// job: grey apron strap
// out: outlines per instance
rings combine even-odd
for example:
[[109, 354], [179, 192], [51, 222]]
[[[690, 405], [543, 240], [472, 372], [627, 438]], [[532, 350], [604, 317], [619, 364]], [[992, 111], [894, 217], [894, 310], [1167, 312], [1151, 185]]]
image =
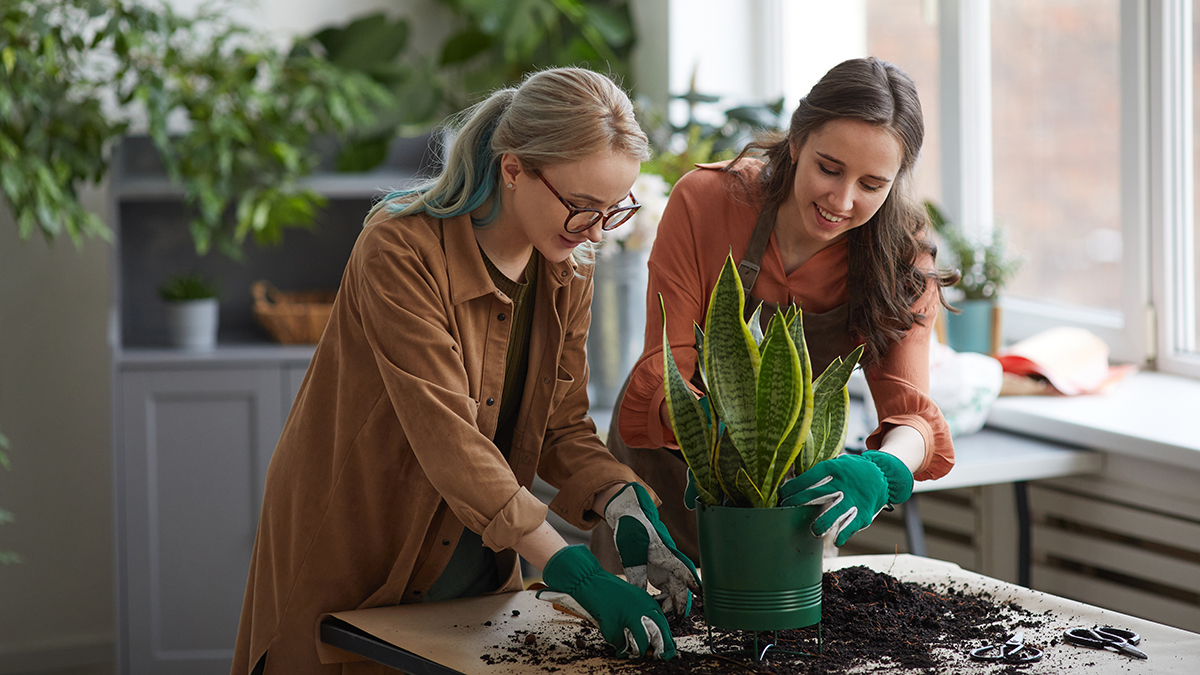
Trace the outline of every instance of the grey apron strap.
[[750, 296], [751, 292], [759, 274], [764, 253], [775, 224], [775, 218], [777, 211], [777, 206], [769, 206], [761, 209], [742, 261], [738, 264], [738, 273], [746, 296]]

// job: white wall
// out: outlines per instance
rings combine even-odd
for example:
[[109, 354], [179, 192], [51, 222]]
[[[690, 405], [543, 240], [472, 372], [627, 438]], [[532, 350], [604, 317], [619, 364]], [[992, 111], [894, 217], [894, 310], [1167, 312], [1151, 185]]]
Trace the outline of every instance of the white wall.
[[[107, 338], [112, 282], [111, 246], [99, 240], [87, 241], [79, 251], [65, 238], [49, 246], [40, 237], [21, 243], [9, 207], [0, 203], [0, 431], [11, 440], [12, 471], [0, 471], [0, 507], [16, 514], [17, 522], [0, 526], [0, 549], [16, 550], [24, 562], [0, 567], [0, 674], [50, 672], [68, 668], [73, 675], [112, 673], [115, 631], [110, 368], [111, 361]], [[341, 23], [378, 8], [409, 18], [412, 25], [410, 49], [428, 50], [445, 36], [447, 14], [432, 0], [264, 0], [237, 19], [269, 31], [280, 40], [332, 23]], [[107, 194], [100, 188], [86, 191], [87, 208], [108, 218]], [[184, 14], [193, 12], [197, 0], [174, 0], [171, 4]]]

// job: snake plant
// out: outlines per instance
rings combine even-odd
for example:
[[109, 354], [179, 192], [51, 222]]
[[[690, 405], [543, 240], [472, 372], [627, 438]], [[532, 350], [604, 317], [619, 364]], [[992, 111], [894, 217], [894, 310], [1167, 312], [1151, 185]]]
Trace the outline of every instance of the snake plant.
[[727, 257], [710, 298], [703, 328], [694, 326], [705, 398], [698, 399], [677, 368], [666, 333], [666, 307], [659, 297], [663, 320], [664, 381], [670, 420], [683, 455], [694, 476], [699, 500], [710, 505], [773, 507], [778, 503], [778, 490], [791, 469], [802, 473], [821, 461], [837, 456], [844, 446], [847, 429], [848, 392], [845, 386], [861, 355], [861, 345], [844, 360], [838, 357], [814, 380], [803, 329], [802, 312], [794, 305], [773, 314], [765, 328], [760, 328], [760, 306], [748, 321], [744, 318], [745, 298], [732, 256]]

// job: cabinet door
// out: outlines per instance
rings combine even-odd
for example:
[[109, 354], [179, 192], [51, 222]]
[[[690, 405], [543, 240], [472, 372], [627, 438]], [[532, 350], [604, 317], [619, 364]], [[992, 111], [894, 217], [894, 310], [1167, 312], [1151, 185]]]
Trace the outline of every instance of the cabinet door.
[[168, 672], [179, 675], [226, 674], [230, 668], [268, 462], [282, 428], [283, 380], [279, 367], [218, 370], [136, 371], [120, 375], [121, 405], [117, 476], [125, 482], [117, 489], [120, 580], [122, 671], [136, 675]]

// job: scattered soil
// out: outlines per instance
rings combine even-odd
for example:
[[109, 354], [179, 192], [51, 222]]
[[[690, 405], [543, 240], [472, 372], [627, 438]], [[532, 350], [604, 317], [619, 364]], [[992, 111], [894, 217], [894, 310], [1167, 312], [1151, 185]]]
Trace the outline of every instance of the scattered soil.
[[[907, 582], [860, 566], [824, 573], [821, 625], [800, 629], [760, 633], [712, 629], [710, 638], [699, 596], [690, 615], [670, 620], [679, 655], [670, 661], [647, 660], [617, 661], [597, 629], [581, 621], [571, 635], [541, 635], [518, 629], [505, 644], [495, 645], [479, 658], [489, 665], [519, 664], [538, 667], [547, 674], [563, 670], [590, 675], [615, 672], [655, 675], [712, 675], [760, 673], [778, 675], [812, 675], [847, 672], [852, 670], [924, 673], [943, 673], [948, 665], [969, 666], [965, 652], [980, 646], [1003, 642], [1015, 631], [1025, 630], [1027, 643], [1045, 648], [1030, 631], [1051, 622], [1047, 614], [1036, 614], [1010, 602], [998, 602], [985, 592], [961, 590], [952, 585], [938, 588]], [[979, 665], [988, 675], [1025, 672], [1020, 666]], [[765, 657], [757, 661], [752, 654], [765, 651]]]

